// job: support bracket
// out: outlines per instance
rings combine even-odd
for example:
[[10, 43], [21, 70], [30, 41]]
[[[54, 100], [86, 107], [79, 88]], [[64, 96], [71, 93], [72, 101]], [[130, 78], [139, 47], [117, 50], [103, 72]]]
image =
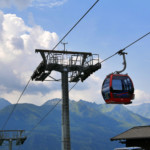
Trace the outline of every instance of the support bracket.
[[122, 51], [124, 50], [120, 50], [118, 53], [118, 55], [124, 56], [123, 57], [123, 63], [122, 63], [124, 66], [122, 70], [114, 72], [117, 74], [120, 74], [121, 73], [125, 70], [127, 65], [125, 55], [128, 54]]

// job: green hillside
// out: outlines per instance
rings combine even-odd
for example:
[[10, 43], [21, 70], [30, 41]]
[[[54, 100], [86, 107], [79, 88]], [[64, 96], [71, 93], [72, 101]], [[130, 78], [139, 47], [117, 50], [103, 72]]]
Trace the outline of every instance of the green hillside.
[[[72, 150], [111, 150], [120, 145], [116, 142], [111, 142], [110, 138], [134, 126], [141, 125], [149, 125], [150, 120], [135, 114], [127, 109], [121, 105], [108, 105], [102, 104], [100, 105], [93, 103], [86, 102], [81, 100], [80, 102], [70, 101], [70, 113], [71, 135], [71, 142]], [[23, 146], [20, 147], [21, 150], [60, 150], [61, 148], [61, 102], [60, 104], [48, 115], [46, 119], [39, 124], [35, 130], [33, 130]], [[24, 129], [29, 133], [30, 131], [47, 112], [56, 104], [58, 100], [49, 101], [42, 106], [38, 106], [30, 104], [19, 104], [16, 108], [7, 125], [5, 129]], [[2, 127], [3, 123], [6, 119], [12, 109], [12, 105], [5, 108], [0, 111], [0, 127]]]

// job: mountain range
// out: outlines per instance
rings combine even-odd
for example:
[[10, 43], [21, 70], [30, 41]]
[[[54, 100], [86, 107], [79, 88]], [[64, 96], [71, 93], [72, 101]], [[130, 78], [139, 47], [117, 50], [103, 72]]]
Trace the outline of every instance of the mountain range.
[[11, 103], [5, 99], [4, 98], [0, 98], [0, 110], [4, 108], [9, 105], [11, 105]]
[[141, 115], [142, 116], [150, 119], [150, 103], [144, 103], [140, 105], [134, 105], [136, 106], [131, 105], [130, 107], [130, 104], [127, 108], [137, 114]]
[[[70, 120], [71, 140], [71, 144], [72, 150], [112, 150], [116, 147], [122, 147], [118, 142], [111, 142], [110, 139], [120, 133], [125, 131], [131, 127], [145, 125], [149, 125], [150, 119], [141, 116], [131, 111], [122, 105], [116, 105], [98, 104], [85, 101], [81, 100], [77, 102], [73, 101], [70, 101]], [[50, 112], [48, 116], [39, 124], [38, 123], [44, 115], [48, 113], [55, 105], [60, 99], [54, 99], [48, 101], [42, 105], [38, 106], [31, 104], [18, 104], [10, 119], [5, 127], [6, 130], [15, 130], [22, 129], [26, 130], [27, 135], [28, 135], [27, 139], [24, 144], [20, 148], [20, 150], [61, 150], [61, 101], [54, 110]], [[9, 104], [0, 109], [0, 128], [2, 128], [3, 124], [12, 110], [15, 105]], [[15, 146], [12, 148], [17, 150]], [[1, 99], [0, 104], [1, 106]]]

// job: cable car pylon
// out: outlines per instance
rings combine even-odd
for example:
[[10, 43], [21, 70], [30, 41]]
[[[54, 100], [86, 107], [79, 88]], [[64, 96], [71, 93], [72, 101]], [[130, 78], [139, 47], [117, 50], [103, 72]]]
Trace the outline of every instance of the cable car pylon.
[[[62, 150], [71, 150], [70, 133], [69, 109], [69, 99], [68, 82], [75, 82], [82, 81], [82, 82], [87, 79], [90, 75], [101, 68], [101, 64], [99, 61], [99, 55], [86, 52], [63, 51], [57, 50], [46, 50], [36, 49], [35, 52], [39, 52], [42, 56], [43, 60], [36, 69], [31, 77], [32, 80], [39, 81], [44, 81], [51, 77], [50, 75], [52, 71], [60, 72], [61, 73], [61, 77], [62, 97]], [[55, 80], [53, 81], [57, 81], [59, 80]]]

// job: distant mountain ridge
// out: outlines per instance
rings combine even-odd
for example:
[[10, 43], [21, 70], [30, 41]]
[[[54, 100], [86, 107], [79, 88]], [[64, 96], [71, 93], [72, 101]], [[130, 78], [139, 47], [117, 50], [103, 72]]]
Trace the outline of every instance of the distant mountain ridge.
[[45, 102], [42, 106], [47, 105], [51, 105], [55, 104], [61, 100], [58, 98], [54, 98], [56, 99], [49, 100]]
[[[70, 101], [70, 110], [71, 140], [72, 150], [99, 150], [97, 149], [106, 150], [111, 150], [116, 147], [120, 147], [119, 143], [113, 142], [110, 141], [110, 138], [134, 126], [143, 125], [149, 125], [150, 119], [145, 118], [138, 115], [130, 111], [122, 105], [112, 105], [91, 103], [81, 100], [77, 102], [75, 101]], [[61, 150], [61, 102], [55, 109], [42, 121], [27, 139], [27, 140], [21, 148], [21, 150], [28, 150], [26, 149], [33, 150], [50, 150], [48, 149], [57, 150]], [[29, 131], [35, 127], [35, 126], [48, 111], [54, 107], [54, 105], [61, 99], [54, 99], [48, 101], [42, 105], [38, 106], [31, 104], [18, 104], [5, 129], [24, 129], [27, 131]], [[10, 105], [0, 110], [0, 129], [11, 111], [14, 105]], [[15, 146], [13, 149], [16, 150]]]
[[133, 106], [131, 105], [130, 107], [130, 104], [127, 108], [133, 112], [142, 116], [146, 118], [149, 118], [150, 120], [150, 103], [144, 103], [142, 104]]
[[5, 99], [4, 98], [0, 98], [0, 110], [6, 107], [7, 106], [11, 105], [11, 103]]

